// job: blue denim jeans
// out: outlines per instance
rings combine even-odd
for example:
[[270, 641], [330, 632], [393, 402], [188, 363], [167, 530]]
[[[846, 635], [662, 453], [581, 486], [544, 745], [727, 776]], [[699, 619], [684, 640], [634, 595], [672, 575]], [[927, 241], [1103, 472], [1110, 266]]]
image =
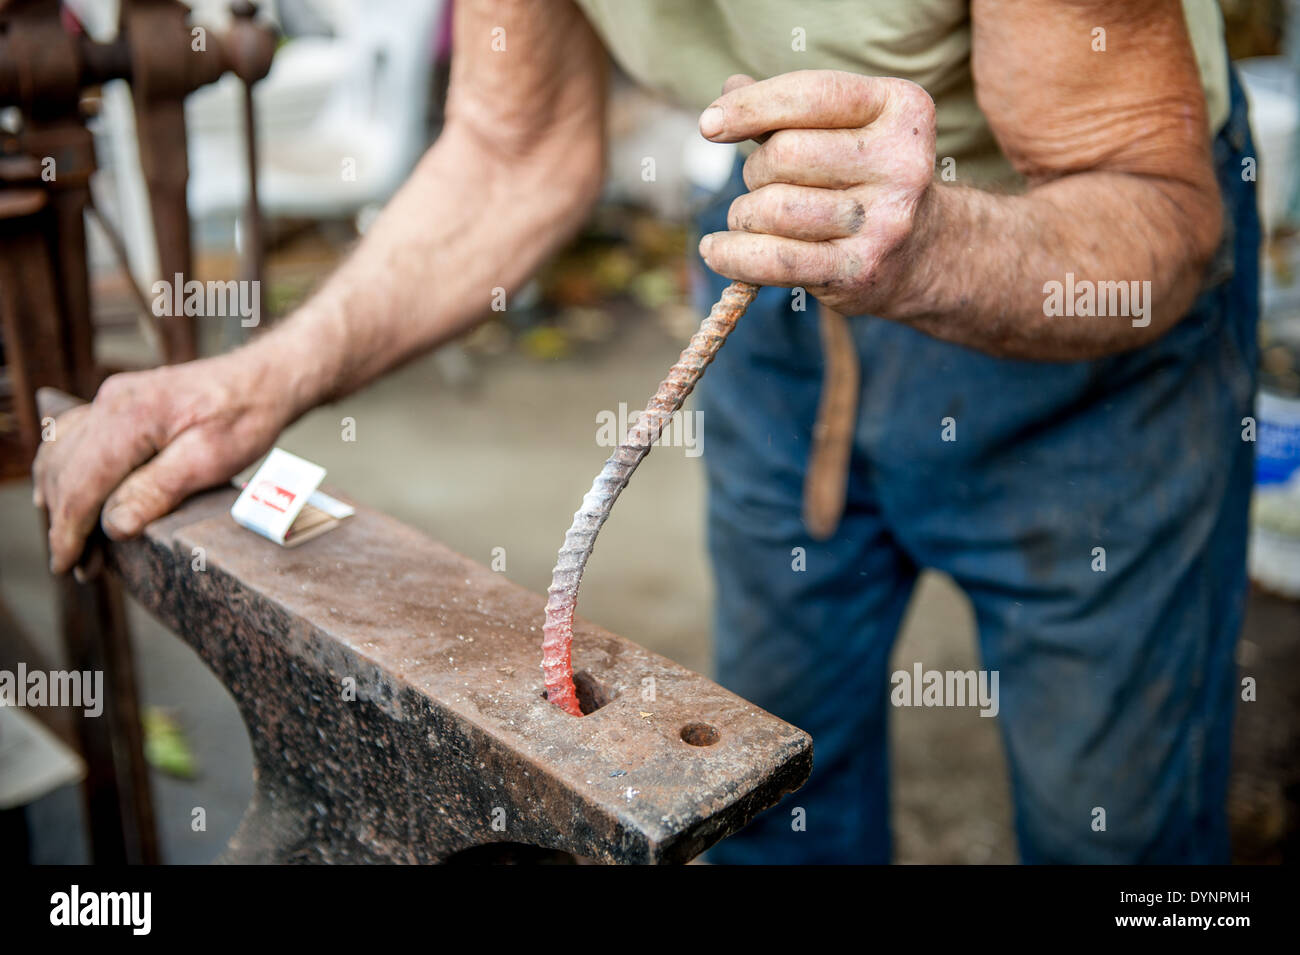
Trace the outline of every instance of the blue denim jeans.
[[[995, 358], [868, 315], [850, 319], [863, 371], [845, 512], [836, 535], [822, 543], [810, 539], [801, 522], [801, 495], [823, 367], [814, 301], [794, 312], [790, 289], [763, 288], [700, 384], [709, 492], [709, 545], [716, 578], [716, 668], [720, 683], [812, 734], [816, 764], [805, 788], [711, 851], [717, 863], [887, 862], [891, 856], [888, 772], [889, 655], [920, 567], [949, 573], [974, 604], [982, 666], [1000, 673], [1000, 727], [1009, 763], [1020, 856], [1027, 862], [1226, 862], [1229, 854], [1225, 807], [1236, 680], [1234, 653], [1247, 591], [1245, 552], [1254, 445], [1242, 440], [1242, 417], [1252, 414], [1257, 362], [1258, 227], [1254, 183], [1243, 180], [1241, 159], [1253, 154], [1244, 100], [1234, 76], [1231, 117], [1213, 144], [1225, 209], [1225, 239], [1207, 287], [1175, 329], [1141, 350], [1078, 363], [1038, 363]], [[745, 189], [738, 170], [700, 217], [701, 232], [722, 231], [730, 201]], [[726, 281], [704, 269], [700, 300], [715, 300]], [[956, 441], [940, 439], [944, 418], [955, 420]], [[1105, 571], [1093, 570], [1096, 547], [1105, 548]], [[1094, 829], [1095, 808], [1105, 809], [1105, 831]], [[795, 570], [794, 548], [803, 548], [805, 569]], [[1060, 318], [1064, 321], [1127, 321], [1123, 318]]]

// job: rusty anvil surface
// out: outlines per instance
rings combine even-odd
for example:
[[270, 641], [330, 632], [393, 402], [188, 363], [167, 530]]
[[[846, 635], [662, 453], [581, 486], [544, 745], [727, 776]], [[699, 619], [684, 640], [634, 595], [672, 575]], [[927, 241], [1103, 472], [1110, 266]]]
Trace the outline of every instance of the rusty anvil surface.
[[[686, 862], [804, 783], [811, 769], [812, 742], [805, 733], [671, 661], [583, 621], [575, 629], [575, 670], [586, 673], [608, 703], [581, 719], [545, 702], [539, 665], [543, 599], [388, 517], [361, 507], [337, 528], [294, 549], [282, 548], [236, 525], [228, 513], [237, 492], [223, 489], [200, 496], [148, 527], [139, 540], [109, 545], [108, 562], [134, 596], [193, 647], [234, 697], [249, 732], [255, 759], [255, 795], [222, 860], [237, 862], [441, 862], [462, 851], [494, 843], [519, 843], [611, 863]], [[643, 699], [644, 686], [654, 686], [654, 702]]]

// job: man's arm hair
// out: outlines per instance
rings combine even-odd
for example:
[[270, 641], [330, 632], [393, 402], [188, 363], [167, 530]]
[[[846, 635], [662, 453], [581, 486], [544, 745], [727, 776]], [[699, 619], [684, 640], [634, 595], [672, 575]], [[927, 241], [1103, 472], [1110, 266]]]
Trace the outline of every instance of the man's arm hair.
[[[1007, 157], [1029, 184], [1023, 195], [1001, 195], [944, 183], [931, 190], [918, 214], [921, 236], [905, 267], [904, 291], [894, 316], [934, 336], [1002, 356], [1046, 360], [1078, 360], [1136, 348], [1164, 334], [1186, 313], [1199, 290], [1222, 231], [1221, 200], [1211, 156], [1204, 96], [1179, 0], [973, 0], [973, 68], [977, 99]], [[1091, 282], [1150, 282], [1149, 325], [1138, 327], [1121, 317], [1050, 317], [1044, 312], [1045, 284], [1066, 281], [1067, 273]], [[1094, 29], [1105, 29], [1105, 52], [1094, 50]]]
[[598, 195], [604, 171], [605, 59], [601, 44], [572, 0], [460, 0], [455, 8], [452, 72], [444, 131], [345, 262], [297, 312], [252, 345], [263, 356], [282, 355], [281, 373], [293, 376], [291, 397], [296, 413], [359, 388], [387, 370], [458, 335], [488, 313], [496, 288], [511, 294], [580, 225]]

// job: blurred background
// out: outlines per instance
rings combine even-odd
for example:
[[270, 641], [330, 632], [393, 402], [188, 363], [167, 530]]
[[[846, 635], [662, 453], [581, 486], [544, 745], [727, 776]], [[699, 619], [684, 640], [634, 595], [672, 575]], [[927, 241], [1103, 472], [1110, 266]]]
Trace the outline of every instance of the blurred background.
[[[598, 411], [642, 406], [702, 317], [691, 301], [695, 241], [687, 224], [693, 202], [721, 184], [734, 155], [697, 137], [696, 119], [642, 93], [614, 71], [611, 80], [609, 177], [601, 204], [583, 233], [501, 312], [469, 336], [344, 401], [309, 413], [278, 444], [327, 468], [327, 485], [397, 518], [483, 564], [504, 547], [509, 578], [533, 591], [543, 592], [570, 516], [609, 451], [595, 444]], [[254, 87], [261, 222], [254, 239], [264, 254], [262, 328], [289, 312], [345, 254], [439, 131], [449, 58], [449, 4], [440, 0], [280, 0], [259, 5], [281, 33], [269, 74]], [[1259, 158], [1261, 203], [1270, 233], [1265, 258], [1260, 464], [1251, 555], [1254, 587], [1238, 664], [1259, 680], [1258, 701], [1240, 706], [1231, 805], [1237, 861], [1276, 862], [1295, 857], [1300, 783], [1300, 290], [1300, 193], [1296, 169], [1300, 2], [1222, 0], [1231, 52], [1249, 91]], [[606, 527], [583, 586], [581, 613], [590, 620], [706, 674], [711, 672], [709, 579], [705, 548], [702, 459], [668, 446], [649, 456]], [[210, 862], [232, 835], [252, 791], [251, 749], [233, 702], [192, 652], [137, 607], [129, 606], [163, 860]], [[905, 863], [1014, 862], [1016, 851], [997, 724], [963, 708], [911, 708], [892, 712], [897, 860]], [[89, 184], [98, 215], [86, 218], [95, 360], [109, 369], [157, 364], [162, 343], [142, 314], [131, 283], [146, 289], [162, 274], [141, 166], [130, 90], [115, 80], [85, 98], [98, 166]], [[240, 278], [250, 253], [242, 82], [229, 74], [187, 96], [184, 107], [195, 274], [199, 280]], [[56, 597], [29, 482], [17, 477], [0, 486], [0, 591], [9, 621], [53, 661], [61, 658]], [[976, 668], [971, 608], [950, 580], [928, 573], [915, 595], [895, 655], [896, 668]], [[25, 823], [33, 861], [70, 862], [88, 859], [74, 760], [66, 760], [42, 788], [0, 806], [14, 833]], [[118, 21], [115, 1], [68, 2], [90, 37], [110, 39]], [[202, 355], [230, 348], [257, 331], [230, 320], [198, 323]], [[194, 0], [194, 21], [218, 31], [230, 23], [226, 3]], [[341, 442], [339, 421], [356, 419], [357, 441]], [[205, 808], [207, 831], [191, 831], [191, 811]], [[0, 114], [5, 136], [20, 122], [11, 110]], [[14, 385], [6, 367], [0, 397], [11, 398]], [[7, 408], [0, 431], [18, 427]]]

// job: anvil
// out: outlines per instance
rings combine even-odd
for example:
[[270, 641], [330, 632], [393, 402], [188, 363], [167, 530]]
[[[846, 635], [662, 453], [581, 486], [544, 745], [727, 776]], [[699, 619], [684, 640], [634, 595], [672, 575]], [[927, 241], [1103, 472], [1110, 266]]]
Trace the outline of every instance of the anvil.
[[107, 546], [108, 564], [130, 593], [194, 648], [235, 699], [251, 739], [255, 763], [255, 795], [222, 860], [237, 862], [441, 862], [499, 858], [580, 859], [611, 863], [687, 862], [804, 783], [812, 767], [810, 736], [701, 676], [618, 636], [579, 620], [573, 654], [586, 716], [572, 716], [545, 702], [539, 666], [543, 599], [393, 519], [358, 505], [356, 516], [298, 549], [285, 549], [238, 526], [228, 514], [236, 492], [221, 489], [199, 496], [151, 526], [136, 540]]

